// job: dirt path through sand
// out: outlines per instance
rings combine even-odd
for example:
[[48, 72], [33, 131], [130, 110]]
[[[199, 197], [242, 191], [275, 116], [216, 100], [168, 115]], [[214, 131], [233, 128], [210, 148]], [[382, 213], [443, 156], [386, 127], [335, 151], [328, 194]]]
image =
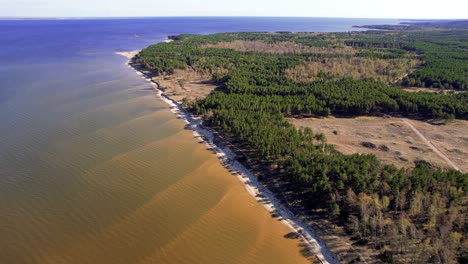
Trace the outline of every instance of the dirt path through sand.
[[426, 145], [430, 147], [433, 151], [447, 162], [450, 166], [456, 170], [460, 171], [459, 167], [452, 162], [452, 161], [429, 140], [419, 131], [414, 127], [408, 119], [401, 119], [404, 123], [410, 127], [420, 138]]

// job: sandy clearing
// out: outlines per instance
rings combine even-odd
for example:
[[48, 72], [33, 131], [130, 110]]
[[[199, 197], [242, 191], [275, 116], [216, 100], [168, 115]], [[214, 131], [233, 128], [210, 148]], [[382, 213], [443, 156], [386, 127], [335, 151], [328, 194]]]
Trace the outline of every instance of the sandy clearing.
[[126, 57], [127, 59], [131, 59], [132, 58], [140, 52], [142, 50], [137, 50], [135, 51], [126, 51], [114, 52], [118, 55], [120, 55]]
[[[381, 161], [401, 167], [411, 168], [415, 166], [414, 161], [419, 160], [427, 161], [434, 166], [442, 168], [454, 168], [432, 148], [434, 147], [444, 154], [454, 165], [462, 171], [468, 171], [468, 164], [465, 160], [468, 155], [468, 121], [462, 120], [456, 120], [442, 124], [437, 124], [414, 120], [410, 122], [432, 145], [427, 144], [411, 127], [400, 118], [368, 117], [364, 116], [355, 118], [320, 118], [288, 119], [295, 127], [309, 127], [316, 133], [324, 133], [329, 144], [334, 145], [337, 150], [345, 154], [361, 153], [366, 154], [375, 154]], [[376, 148], [363, 147], [362, 142], [369, 142], [374, 144]]]
[[447, 156], [434, 145], [419, 131], [414, 127], [408, 119], [402, 119], [402, 121], [408, 125], [421, 139], [427, 145], [436, 153], [447, 162], [450, 166], [456, 170], [460, 171], [459, 167], [452, 162]]
[[185, 98], [186, 98], [190, 101], [194, 100], [198, 98], [205, 98], [209, 94], [215, 89], [217, 88], [217, 85], [207, 78], [202, 76], [193, 70], [189, 69], [184, 70], [176, 69], [172, 75], [166, 75], [156, 76], [152, 77], [152, 80], [159, 84], [159, 88], [167, 95], [173, 99], [178, 102]]

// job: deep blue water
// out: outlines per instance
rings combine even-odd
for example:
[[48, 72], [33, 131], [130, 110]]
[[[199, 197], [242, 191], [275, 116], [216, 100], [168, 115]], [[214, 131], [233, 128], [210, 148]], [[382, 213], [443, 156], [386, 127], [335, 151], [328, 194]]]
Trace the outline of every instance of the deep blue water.
[[323, 32], [328, 31], [332, 32], [356, 30], [352, 28], [353, 25], [394, 23], [398, 22], [394, 20], [356, 19], [314, 18], [218, 18], [161, 18], [127, 19], [68, 20], [6, 20], [0, 21], [0, 60], [14, 61], [20, 64], [33, 61], [46, 61], [65, 60], [78, 58], [99, 56], [113, 51], [138, 49], [155, 42], [163, 40], [167, 35], [185, 33], [206, 34], [220, 32], [251, 31], [312, 31]]

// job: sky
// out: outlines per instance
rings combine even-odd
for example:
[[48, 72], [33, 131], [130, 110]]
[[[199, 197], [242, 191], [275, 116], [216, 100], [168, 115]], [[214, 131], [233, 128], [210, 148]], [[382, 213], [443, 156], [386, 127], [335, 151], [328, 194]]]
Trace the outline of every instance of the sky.
[[171, 16], [272, 16], [295, 17], [335, 17], [358, 18], [447, 19], [468, 19], [468, 0], [388, 0], [384, 1], [378, 0], [231, 0], [227, 1], [219, 0], [105, 0], [0, 0], [0, 17], [135, 17], [144, 16], [148, 17]]

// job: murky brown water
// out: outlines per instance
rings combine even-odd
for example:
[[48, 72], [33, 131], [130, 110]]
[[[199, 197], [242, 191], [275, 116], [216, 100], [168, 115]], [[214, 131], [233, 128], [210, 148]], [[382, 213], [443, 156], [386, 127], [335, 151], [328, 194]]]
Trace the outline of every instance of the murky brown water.
[[243, 185], [220, 164], [217, 158], [193, 137], [192, 132], [184, 129], [185, 123], [170, 112], [168, 106], [147, 89], [149, 85], [124, 66], [124, 59], [117, 58], [112, 68], [92, 61], [75, 65], [46, 65], [31, 72], [25, 80], [27, 88], [0, 104], [1, 135], [0, 174], [0, 263], [249, 263], [303, 263], [310, 262], [301, 253], [300, 241], [283, 238], [289, 230], [274, 218], [245, 191]]

